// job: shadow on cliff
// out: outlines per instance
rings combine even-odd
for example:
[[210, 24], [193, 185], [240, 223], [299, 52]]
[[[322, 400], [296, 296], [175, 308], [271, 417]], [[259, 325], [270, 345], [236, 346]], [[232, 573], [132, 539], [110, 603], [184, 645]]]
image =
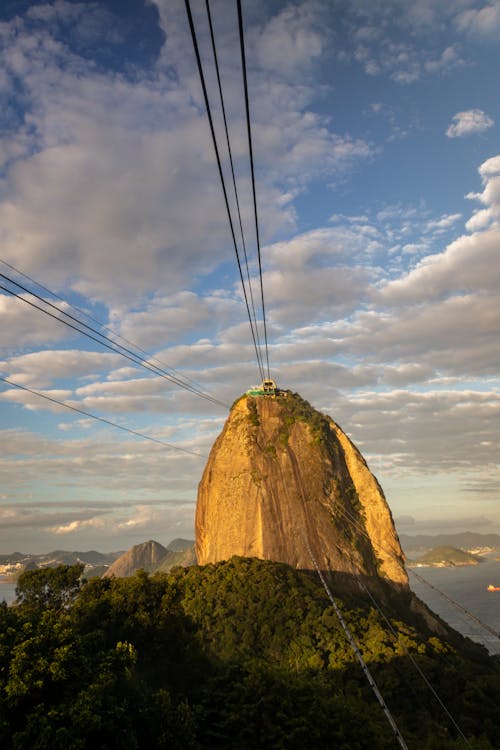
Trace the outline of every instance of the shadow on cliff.
[[[187, 595], [183, 600], [183, 611], [193, 619], [198, 635], [216, 670], [201, 699], [210, 705], [211, 726], [207, 727], [203, 747], [254, 749], [259, 748], [388, 748], [397, 745], [316, 573], [309, 570], [296, 570], [285, 564], [251, 558], [234, 557], [229, 560], [172, 572]], [[417, 664], [469, 736], [487, 733], [484, 748], [495, 748], [500, 729], [500, 716], [490, 724], [490, 713], [495, 711], [495, 693], [500, 687], [500, 671], [486, 651], [446, 626], [406, 587], [399, 588], [379, 580], [363, 579], [361, 587], [359, 577], [325, 571], [331, 590], [375, 680], [404, 735], [411, 739], [409, 747], [458, 750], [462, 741], [416, 668]], [[383, 617], [371, 599], [384, 600]], [[439, 624], [441, 632], [437, 634], [435, 622]]]

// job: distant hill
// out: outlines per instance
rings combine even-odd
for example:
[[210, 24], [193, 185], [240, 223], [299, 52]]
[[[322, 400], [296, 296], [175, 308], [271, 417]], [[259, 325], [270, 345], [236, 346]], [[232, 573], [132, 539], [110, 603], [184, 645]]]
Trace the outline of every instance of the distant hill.
[[193, 547], [195, 543], [194, 540], [189, 540], [181, 538], [176, 538], [170, 542], [167, 546], [167, 550], [176, 552], [187, 549]]
[[[165, 556], [159, 564], [154, 570], [154, 572], [161, 572], [165, 573], [170, 572], [173, 568], [178, 566], [183, 567], [188, 567], [192, 565], [196, 565], [196, 558], [194, 542], [188, 542], [189, 546], [176, 549], [171, 547], [170, 544]], [[178, 541], [186, 541], [184, 540], [175, 540]]]
[[413, 561], [408, 561], [408, 564], [426, 565], [440, 567], [449, 567], [467, 565], [476, 565], [484, 559], [479, 556], [451, 546], [440, 546], [435, 548]]
[[88, 577], [100, 574], [121, 555], [122, 551], [106, 553], [98, 552], [94, 550], [86, 551], [77, 551], [55, 550], [48, 553], [38, 554], [17, 552], [0, 555], [0, 576], [14, 580], [25, 570], [50, 567], [56, 567], [60, 565], [73, 565], [81, 562], [85, 565], [84, 575]]
[[399, 540], [404, 551], [407, 556], [412, 557], [423, 554], [428, 551], [441, 546], [448, 546], [468, 551], [480, 549], [489, 548], [496, 550], [500, 550], [500, 535], [495, 533], [489, 534], [485, 534], [467, 531], [453, 534], [421, 535], [417, 535], [399, 534]]
[[159, 563], [164, 559], [167, 554], [167, 549], [159, 543], [153, 540], [150, 540], [134, 546], [129, 550], [121, 555], [105, 572], [102, 577], [127, 577], [135, 574], [137, 570], [142, 569], [149, 571], [154, 570]]
[[196, 564], [196, 557], [194, 547], [194, 541], [179, 538], [173, 540], [166, 548], [158, 542], [151, 540], [134, 546], [122, 555], [103, 573], [102, 577], [115, 577], [119, 578], [132, 576], [139, 568], [151, 573], [156, 572], [168, 572], [176, 566], [185, 567]]
[[109, 574], [118, 577], [132, 576], [140, 567], [152, 572], [162, 563], [161, 571], [168, 572], [172, 567], [179, 566], [185, 567], [196, 563], [194, 548], [194, 540], [175, 538], [166, 547], [152, 540], [136, 545], [129, 550], [104, 553], [95, 550], [83, 551], [56, 550], [41, 554], [17, 552], [0, 555], [0, 577], [14, 581], [25, 570], [83, 563], [85, 567], [83, 575], [86, 579]]

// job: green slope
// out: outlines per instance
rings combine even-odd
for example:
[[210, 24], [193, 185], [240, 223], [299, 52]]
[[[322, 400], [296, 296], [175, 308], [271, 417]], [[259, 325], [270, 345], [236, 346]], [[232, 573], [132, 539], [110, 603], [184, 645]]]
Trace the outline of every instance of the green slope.
[[431, 550], [412, 562], [425, 565], [455, 566], [456, 565], [476, 565], [483, 560], [481, 557], [451, 546], [440, 546]]
[[[348, 644], [330, 602], [316, 576], [282, 564], [235, 557], [228, 562], [151, 575], [142, 572], [128, 579], [92, 579], [78, 591], [78, 571], [48, 574], [41, 580], [37, 596], [37, 570], [20, 584], [24, 602], [16, 608], [0, 607], [0, 743], [3, 749], [74, 750], [153, 748], [233, 750], [386, 750], [398, 745]], [[412, 596], [387, 589], [385, 607], [392, 629], [369, 600], [352, 596], [335, 597], [367, 663], [411, 749], [457, 750], [465, 745], [441, 707], [411, 663], [410, 653], [451, 711], [476, 750], [491, 750], [500, 746], [500, 719], [497, 708], [500, 680], [499, 666], [483, 649], [449, 630], [439, 637], [427, 629], [422, 618], [411, 614]]]

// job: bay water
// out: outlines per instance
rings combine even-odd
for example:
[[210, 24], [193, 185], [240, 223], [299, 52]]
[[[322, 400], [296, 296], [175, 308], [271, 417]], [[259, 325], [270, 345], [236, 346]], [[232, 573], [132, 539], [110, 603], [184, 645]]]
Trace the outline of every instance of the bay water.
[[438, 592], [416, 578], [409, 569], [410, 587], [429, 607], [460, 633], [485, 646], [493, 654], [500, 654], [500, 591], [488, 592], [488, 585], [500, 587], [500, 561], [495, 559], [500, 556], [500, 552], [496, 551], [485, 556], [484, 561], [474, 566], [458, 566], [446, 568], [422, 567], [414, 569], [415, 573], [469, 612], [487, 626], [496, 632], [496, 636], [447, 600]]
[[16, 583], [10, 581], [0, 580], [0, 602], [4, 600], [7, 604], [11, 604], [15, 600], [16, 596], [15, 593]]

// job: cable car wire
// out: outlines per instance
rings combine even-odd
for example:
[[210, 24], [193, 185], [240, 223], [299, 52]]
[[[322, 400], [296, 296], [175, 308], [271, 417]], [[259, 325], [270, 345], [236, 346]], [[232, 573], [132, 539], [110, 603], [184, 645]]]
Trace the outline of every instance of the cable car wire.
[[270, 378], [269, 358], [267, 329], [264, 296], [262, 270], [259, 226], [256, 195], [254, 164], [249, 103], [247, 75], [244, 35], [244, 30], [241, 0], [237, 0], [238, 20], [242, 70], [246, 116], [248, 143], [251, 172], [251, 176], [256, 238], [260, 282], [262, 310], [264, 333], [267, 370], [267, 377]]
[[[191, 393], [220, 406], [230, 408], [227, 404], [192, 386], [153, 364], [147, 362], [141, 357], [128, 348], [116, 343], [111, 339], [87, 324], [73, 316], [31, 290], [8, 277], [0, 272], [0, 277], [31, 295], [43, 303], [82, 326], [85, 330], [41, 307], [0, 283], [0, 289], [17, 298], [26, 304], [83, 335], [111, 351], [120, 355], [137, 365], [146, 369]], [[87, 331], [91, 331], [94, 335]]]
[[242, 220], [236, 180], [226, 112], [223, 93], [216, 45], [209, 0], [205, 0], [212, 48], [218, 87], [227, 146], [237, 211], [240, 232], [245, 264], [254, 324], [259, 345], [259, 365], [263, 372], [262, 354], [255, 307], [253, 291], [249, 268], [247, 252]]
[[368, 682], [390, 725], [399, 744], [404, 750], [408, 750], [406, 743], [364, 659], [336, 602], [317, 562], [311, 547], [307, 530], [307, 502], [299, 471], [296, 457], [290, 446], [286, 447], [296, 485], [301, 501], [304, 520], [304, 528], [300, 527], [301, 535], [314, 568], [333, 607], [336, 615], [341, 625]]
[[112, 340], [119, 346], [117, 339], [125, 342], [145, 356], [145, 361], [157, 362], [161, 366], [166, 368], [178, 378], [192, 385], [197, 389], [202, 390], [202, 386], [197, 382], [191, 378], [181, 373], [171, 366], [167, 364], [143, 349], [131, 340], [122, 335], [118, 334], [89, 313], [83, 310], [19, 269], [2, 259], [0, 259], [0, 263], [7, 267], [20, 276], [30, 281], [45, 292], [67, 305], [76, 312], [93, 322], [102, 330], [106, 331], [114, 337]]
[[[433, 589], [469, 618], [477, 623], [485, 630], [496, 637], [500, 639], [500, 634], [493, 629], [488, 625], [480, 620], [479, 618], [449, 596], [417, 574], [413, 569], [410, 569], [410, 573], [422, 582]], [[369, 540], [374, 548], [376, 547], [383, 552], [387, 552], [387, 549], [372, 540], [364, 528], [361, 527], [350, 513], [344, 509], [338, 508], [341, 514], [362, 534]]]
[[370, 671], [344, 618], [340, 609], [335, 600], [311, 549], [307, 536], [303, 535], [303, 538], [309, 553], [311, 560], [326, 593], [334, 609], [336, 615], [341, 625], [368, 682], [382, 709], [386, 718], [392, 729], [398, 743], [403, 750], [408, 750], [408, 747], [383, 697], [373, 676]]
[[[400, 644], [411, 662], [414, 668], [421, 677], [425, 684], [450, 720], [463, 741], [468, 748], [472, 750], [472, 746], [456, 720], [443, 701], [411, 653], [404, 644]], [[362, 589], [368, 596], [377, 610], [384, 620], [395, 638], [397, 638], [397, 634], [392, 624], [370, 590], [363, 582], [358, 571], [357, 579], [359, 584]], [[307, 539], [305, 539], [312, 560], [323, 583], [323, 576], [316, 561], [313, 556]], [[358, 531], [363, 531], [359, 525], [355, 523], [343, 509], [339, 508], [338, 509], [350, 523], [355, 526]], [[376, 546], [367, 533], [363, 532], [373, 546]], [[341, 548], [336, 545], [340, 552], [342, 553]]]
[[[425, 674], [416, 660], [403, 642], [398, 640], [398, 634], [381, 606], [371, 591], [363, 582], [361, 576], [361, 572], [358, 567], [357, 581], [360, 587], [368, 597], [386, 623], [397, 642], [411, 662], [413, 667], [418, 673], [441, 707], [448, 717], [467, 747], [472, 750], [472, 746], [456, 720], [447, 707]], [[335, 545], [342, 555], [343, 551], [339, 545]], [[329, 572], [332, 573], [331, 569], [328, 565]]]
[[412, 569], [410, 569], [410, 573], [419, 581], [438, 593], [443, 598], [466, 615], [468, 617], [474, 621], [498, 639], [500, 639], [500, 634], [488, 625], [484, 623], [476, 616], [451, 597], [432, 584]]
[[[441, 707], [448, 717], [468, 748], [473, 749], [466, 736], [457, 722], [421, 668], [418, 663], [404, 643], [400, 643], [406, 655], [410, 660], [414, 668], [419, 674]], [[373, 595], [369, 588], [365, 586], [360, 577], [358, 575], [358, 581], [362, 588], [368, 596], [377, 610], [384, 620], [391, 631], [395, 638], [397, 638], [397, 633], [389, 619]]]
[[236, 238], [225, 182], [217, 141], [203, 69], [199, 49], [194, 23], [191, 11], [190, 0], [185, 0], [185, 4], [197, 65], [201, 86], [215, 153], [218, 170], [222, 188], [231, 235], [236, 257], [245, 303], [261, 378], [264, 380], [264, 373], [263, 368], [260, 363], [258, 346], [257, 341], [257, 333], [254, 329], [240, 258]]
[[23, 385], [17, 383], [0, 375], [0, 380], [10, 385], [53, 403], [64, 407], [69, 410], [116, 428], [138, 437], [154, 442], [168, 448], [186, 453], [201, 458], [208, 458], [206, 456], [186, 448], [180, 447], [162, 440], [116, 423], [87, 411], [71, 405], [67, 403]]

